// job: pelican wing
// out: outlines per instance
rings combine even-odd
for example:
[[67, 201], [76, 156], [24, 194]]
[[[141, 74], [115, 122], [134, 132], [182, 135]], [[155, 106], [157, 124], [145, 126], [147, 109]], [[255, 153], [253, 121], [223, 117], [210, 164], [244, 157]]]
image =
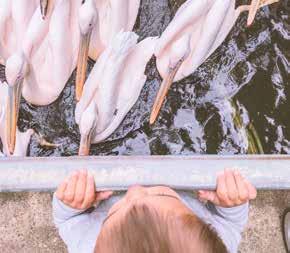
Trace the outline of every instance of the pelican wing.
[[16, 44], [15, 42], [16, 47], [15, 50], [17, 50], [21, 49], [22, 42], [29, 24], [30, 20], [37, 8], [39, 4], [39, 1], [35, 0], [12, 0], [12, 9], [13, 27], [13, 31], [11, 35], [14, 34], [16, 38], [15, 39]]
[[38, 50], [47, 36], [49, 29], [50, 15], [44, 20], [43, 20], [39, 9], [35, 11], [30, 21], [25, 35], [23, 41], [22, 47], [23, 51], [26, 55], [26, 56], [30, 56], [30, 54], [32, 59], [34, 57], [33, 56]]
[[232, 24], [232, 20], [230, 19], [231, 9], [234, 5], [235, 1], [229, 0], [217, 0], [213, 1], [187, 1], [180, 9], [159, 40], [155, 52], [157, 59], [157, 68], [164, 79], [170, 66], [170, 63], [175, 56], [173, 49], [180, 38], [186, 34], [191, 37], [190, 48], [190, 54], [181, 66], [176, 75], [174, 81], [178, 81], [194, 72], [207, 58], [222, 41], [225, 37], [229, 29], [228, 27]]
[[11, 46], [9, 43], [8, 36], [13, 34], [11, 33], [12, 25], [12, 21], [11, 4], [11, 0], [2, 0], [0, 6], [0, 57], [1, 63], [4, 63], [11, 53], [9, 49], [9, 44], [11, 48]]
[[20, 50], [26, 32], [28, 28], [29, 23], [40, 1], [34, 0], [1, 0], [0, 9], [0, 62], [4, 64], [8, 57], [16, 51]]
[[101, 80], [102, 74], [104, 72], [104, 68], [106, 67], [107, 60], [112, 52], [109, 47], [108, 49], [103, 52], [98, 59], [90, 73], [90, 74], [87, 79], [84, 86], [82, 96], [80, 100], [77, 104], [75, 114], [76, 124], [80, 124], [81, 117], [83, 113], [87, 108], [91, 102], [95, 95], [97, 90], [100, 83], [99, 80]]
[[192, 27], [195, 23], [199, 21], [199, 19], [207, 13], [211, 5], [208, 3], [214, 1], [201, 1], [189, 0], [182, 5], [177, 13], [171, 22], [165, 30], [158, 41], [156, 46], [155, 53], [156, 57], [159, 57], [174, 40], [178, 40], [182, 35], [183, 37], [184, 32], [188, 27]]
[[97, 132], [103, 131], [107, 127], [111, 120], [114, 114], [116, 107], [117, 102], [116, 98], [118, 97], [120, 90], [120, 76], [125, 66], [125, 61], [130, 52], [132, 51], [137, 43], [138, 36], [132, 32], [119, 32], [115, 37], [112, 42], [111, 49], [113, 49], [113, 52], [107, 60], [106, 65], [102, 74], [102, 78], [99, 85], [98, 90], [95, 96], [96, 103], [97, 105], [98, 115]]
[[110, 44], [115, 35], [121, 31], [131, 31], [135, 23], [137, 17], [140, 4], [140, 0], [95, 0], [95, 4], [98, 12], [98, 19], [99, 17], [98, 25], [94, 29], [92, 35], [90, 47], [89, 55], [92, 59], [96, 60], [106, 47], [109, 43]]
[[107, 42], [110, 42], [116, 34], [122, 30], [126, 31], [127, 26], [128, 22], [129, 12], [129, 1], [119, 0], [110, 0], [111, 14], [111, 27], [108, 40]]
[[216, 40], [224, 21], [226, 15], [230, 6], [231, 0], [216, 0], [215, 2], [209, 11], [204, 22], [202, 26], [202, 32], [197, 44], [188, 60], [184, 62], [177, 74], [176, 79], [180, 79], [187, 76], [191, 74], [206, 60], [209, 53]]
[[23, 50], [30, 65], [30, 70], [25, 79], [23, 87], [23, 95], [26, 100], [33, 104], [40, 105], [48, 105], [56, 100], [70, 77], [76, 65], [77, 57], [77, 47], [79, 40], [79, 35], [77, 27], [78, 23], [74, 20], [78, 17], [76, 14], [82, 0], [73, 1], [61, 0], [56, 0], [51, 7], [51, 10], [43, 21], [40, 10], [36, 11], [30, 23], [23, 45]]
[[157, 39], [154, 37], [150, 37], [138, 43], [127, 58], [123, 63], [124, 68], [123, 69], [119, 76], [120, 78], [119, 89], [116, 106], [114, 109], [115, 114], [111, 116], [110, 120], [110, 124], [101, 132], [97, 134], [94, 138], [93, 142], [97, 143], [105, 139], [113, 133], [124, 119], [126, 115], [130, 110], [136, 102], [145, 83], [146, 79], [144, 72], [147, 64], [153, 54]]
[[208, 57], [221, 45], [228, 35], [235, 24], [240, 14], [241, 13], [239, 9], [235, 10], [235, 1], [231, 1], [231, 3], [220, 30], [214, 43], [207, 57]]
[[115, 107], [115, 101], [118, 84], [118, 75], [122, 68], [122, 64], [132, 48], [137, 42], [137, 35], [129, 32], [125, 33], [120, 31], [115, 37], [111, 44], [109, 44], [105, 51], [101, 54], [93, 68], [84, 86], [83, 94], [76, 108], [76, 122], [79, 124], [83, 113], [87, 108], [94, 98], [97, 105], [100, 112], [99, 116], [102, 123], [99, 124], [99, 128], [105, 123], [112, 113], [113, 107]]
[[127, 26], [125, 31], [131, 31], [133, 28], [135, 24], [137, 18], [140, 5], [140, 0], [129, 0], [128, 2], [129, 6], [128, 15], [129, 20], [127, 22]]

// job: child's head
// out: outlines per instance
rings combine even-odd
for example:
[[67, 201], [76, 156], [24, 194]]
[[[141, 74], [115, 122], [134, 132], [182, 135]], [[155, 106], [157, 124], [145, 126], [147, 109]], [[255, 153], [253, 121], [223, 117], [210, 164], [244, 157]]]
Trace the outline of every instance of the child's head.
[[95, 252], [110, 253], [171, 253], [186, 253], [190, 252], [205, 253], [227, 253], [226, 248], [221, 240], [213, 230], [196, 216], [180, 201], [178, 195], [172, 189], [165, 187], [154, 187], [150, 188], [138, 187], [134, 187], [129, 190], [124, 198], [113, 206], [109, 213], [108, 217], [104, 223], [96, 244]]

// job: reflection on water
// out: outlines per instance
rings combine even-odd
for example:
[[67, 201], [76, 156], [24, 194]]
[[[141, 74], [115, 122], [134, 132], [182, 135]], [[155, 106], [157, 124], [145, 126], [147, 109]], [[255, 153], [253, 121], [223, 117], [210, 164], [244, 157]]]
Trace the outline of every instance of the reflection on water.
[[[156, 124], [151, 128], [148, 123], [150, 111], [161, 80], [153, 59], [149, 63], [146, 72], [148, 79], [138, 101], [117, 130], [107, 141], [93, 146], [91, 155], [187, 155], [208, 153], [213, 154], [243, 154], [247, 152], [248, 144], [245, 131], [236, 127], [233, 120], [233, 108], [231, 104], [232, 99], [236, 100], [244, 124], [253, 123], [260, 137], [265, 153], [290, 153], [290, 1], [282, 0], [279, 4], [265, 8], [259, 12], [256, 21], [251, 28], [245, 28], [246, 16], [242, 14], [235, 27], [221, 47], [191, 76], [173, 85]], [[61, 147], [51, 150], [40, 147], [33, 139], [28, 151], [30, 156], [61, 156], [76, 155], [78, 150], [79, 137], [78, 128], [74, 121], [74, 111], [75, 107], [74, 94], [74, 73], [58, 101], [46, 107], [39, 107], [31, 106], [22, 99], [19, 123], [20, 129], [32, 128], [40, 132], [50, 141], [57, 143], [63, 143]], [[156, 36], [160, 35], [172, 18], [179, 5], [179, 1], [157, 0], [143, 0], [138, 19], [134, 30], [140, 35], [140, 39], [150, 36]]]

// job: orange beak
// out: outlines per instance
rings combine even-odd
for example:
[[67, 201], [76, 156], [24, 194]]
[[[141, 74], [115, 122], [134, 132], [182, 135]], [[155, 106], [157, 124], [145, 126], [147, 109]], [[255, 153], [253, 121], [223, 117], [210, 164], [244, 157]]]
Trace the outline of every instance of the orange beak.
[[15, 84], [13, 86], [9, 86], [8, 91], [7, 111], [6, 116], [6, 130], [8, 149], [11, 155], [12, 154], [13, 154], [15, 149], [16, 139], [16, 132], [18, 119], [22, 89], [23, 82], [23, 78], [21, 78], [16, 80]]
[[92, 31], [91, 29], [86, 35], [81, 34], [81, 38], [79, 51], [78, 56], [77, 70], [76, 79], [76, 99], [78, 102], [81, 98], [86, 77], [87, 68], [87, 64], [88, 58], [89, 48]]
[[249, 13], [247, 21], [247, 26], [250, 26], [253, 22], [254, 20], [260, 5], [261, 0], [252, 0], [249, 11]]
[[90, 152], [91, 138], [91, 134], [90, 134], [83, 136], [82, 134], [80, 144], [78, 155], [81, 156], [88, 156]]
[[264, 6], [271, 5], [271, 4], [279, 2], [279, 0], [252, 0], [252, 1], [249, 7], [249, 13], [247, 22], [247, 26], [249, 26], [253, 23], [258, 10], [260, 8]]
[[182, 59], [178, 61], [178, 63], [174, 66], [169, 68], [168, 74], [162, 83], [159, 90], [153, 106], [150, 117], [150, 121], [149, 122], [151, 125], [154, 124], [158, 116], [166, 96], [171, 86], [178, 71], [185, 59], [185, 57], [182, 58]]

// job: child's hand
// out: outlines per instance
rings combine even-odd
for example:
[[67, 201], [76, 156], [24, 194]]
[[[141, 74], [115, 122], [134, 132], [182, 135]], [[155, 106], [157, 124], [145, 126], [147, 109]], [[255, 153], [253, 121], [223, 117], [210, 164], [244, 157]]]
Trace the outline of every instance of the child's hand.
[[97, 193], [95, 190], [95, 186], [94, 177], [89, 173], [85, 170], [80, 170], [82, 171], [77, 171], [72, 173], [68, 178], [61, 183], [56, 192], [56, 197], [71, 208], [82, 210], [85, 210], [91, 207], [96, 203], [109, 198], [113, 192], [107, 191], [109, 192], [101, 192]]
[[257, 192], [255, 188], [251, 183], [241, 176], [241, 175], [238, 171], [226, 170], [218, 176], [217, 181], [217, 191], [199, 191], [199, 199], [202, 201], [210, 201], [214, 204], [218, 206], [225, 207], [232, 207], [236, 206], [241, 205], [251, 200], [256, 198]]

